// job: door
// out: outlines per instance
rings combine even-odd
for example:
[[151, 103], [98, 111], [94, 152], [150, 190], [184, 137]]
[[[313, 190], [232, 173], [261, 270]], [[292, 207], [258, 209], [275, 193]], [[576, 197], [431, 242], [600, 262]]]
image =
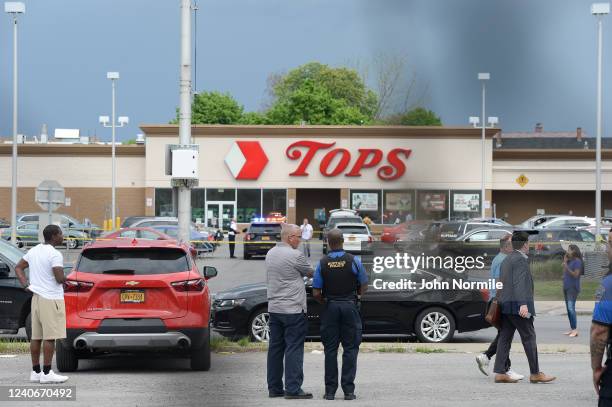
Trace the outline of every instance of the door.
[[234, 219], [236, 215], [236, 203], [232, 201], [210, 201], [206, 203], [206, 226], [214, 228], [221, 228], [224, 230], [228, 230], [232, 219]]
[[[14, 268], [15, 266], [14, 260], [18, 261], [20, 257], [14, 256], [10, 259], [0, 256], [0, 331], [4, 331], [8, 332], [17, 333], [20, 324], [19, 323], [22, 311], [26, 309], [26, 303], [32, 295], [23, 289], [16, 276]], [[14, 253], [19, 253], [16, 248]], [[26, 268], [26, 276], [28, 271]]]

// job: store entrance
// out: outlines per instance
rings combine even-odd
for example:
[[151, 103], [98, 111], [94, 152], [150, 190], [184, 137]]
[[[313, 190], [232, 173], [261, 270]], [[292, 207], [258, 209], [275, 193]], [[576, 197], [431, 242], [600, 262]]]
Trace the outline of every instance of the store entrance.
[[304, 218], [308, 218], [315, 231], [321, 230], [325, 223], [330, 210], [340, 208], [341, 204], [341, 198], [340, 189], [312, 189], [304, 188], [296, 190], [296, 222], [298, 225], [302, 224]]

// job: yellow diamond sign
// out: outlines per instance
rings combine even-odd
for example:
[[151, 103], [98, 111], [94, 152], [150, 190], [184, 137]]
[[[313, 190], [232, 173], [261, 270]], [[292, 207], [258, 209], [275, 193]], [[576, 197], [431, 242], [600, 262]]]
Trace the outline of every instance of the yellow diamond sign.
[[516, 182], [522, 187], [524, 187], [529, 181], [529, 179], [523, 174], [521, 174], [518, 178], [517, 176]]

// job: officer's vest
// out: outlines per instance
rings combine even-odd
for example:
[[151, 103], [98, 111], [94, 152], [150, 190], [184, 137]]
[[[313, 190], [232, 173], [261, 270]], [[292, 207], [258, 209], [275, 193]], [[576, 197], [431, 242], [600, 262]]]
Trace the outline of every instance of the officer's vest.
[[320, 270], [323, 281], [323, 296], [328, 299], [353, 300], [357, 298], [358, 280], [352, 269], [353, 265], [354, 256], [345, 252], [342, 257], [332, 258], [325, 256], [320, 262]]

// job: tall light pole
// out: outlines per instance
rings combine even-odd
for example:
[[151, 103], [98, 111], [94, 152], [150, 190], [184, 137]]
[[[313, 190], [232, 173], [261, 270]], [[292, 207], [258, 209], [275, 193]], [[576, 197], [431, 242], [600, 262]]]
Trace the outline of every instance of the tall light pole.
[[498, 123], [498, 117], [489, 117], [488, 120], [489, 126], [486, 125], [486, 83], [490, 78], [490, 73], [478, 73], [478, 80], [480, 80], [482, 84], [482, 97], [481, 118], [474, 116], [470, 117], [468, 121], [472, 124], [474, 128], [479, 128], [482, 130], [481, 135], [481, 217], [485, 218], [485, 187], [486, 165], [486, 150], [485, 143], [486, 129], [495, 127]]
[[601, 225], [601, 148], [602, 126], [602, 70], [603, 44], [603, 24], [602, 17], [610, 13], [610, 3], [594, 3], [591, 7], [591, 12], [597, 19], [598, 43], [597, 60], [597, 109], [596, 118], [597, 122], [596, 127], [596, 196], [595, 201], [596, 223], [596, 231], [595, 235], [599, 238]]
[[111, 218], [112, 216], [111, 224], [111, 228], [114, 229], [119, 225], [115, 225], [116, 219], [116, 139], [116, 128], [126, 126], [129, 122], [129, 118], [126, 116], [120, 116], [118, 119], [118, 125], [116, 118], [116, 82], [119, 78], [119, 72], [107, 72], [107, 79], [110, 79], [112, 84], [112, 102], [111, 123], [109, 124], [109, 116], [99, 116], [99, 122], [105, 127], [112, 127], [112, 143], [111, 147], [112, 155], [112, 173], [111, 177], [112, 179]]
[[16, 231], [17, 215], [17, 146], [18, 120], [18, 64], [17, 60], [18, 50], [18, 14], [25, 14], [25, 4], [22, 2], [5, 2], [5, 12], [11, 15], [13, 19], [13, 27], [14, 31], [13, 36], [13, 134], [12, 157], [12, 178], [11, 201], [11, 241], [15, 246], [17, 243], [17, 235]]

